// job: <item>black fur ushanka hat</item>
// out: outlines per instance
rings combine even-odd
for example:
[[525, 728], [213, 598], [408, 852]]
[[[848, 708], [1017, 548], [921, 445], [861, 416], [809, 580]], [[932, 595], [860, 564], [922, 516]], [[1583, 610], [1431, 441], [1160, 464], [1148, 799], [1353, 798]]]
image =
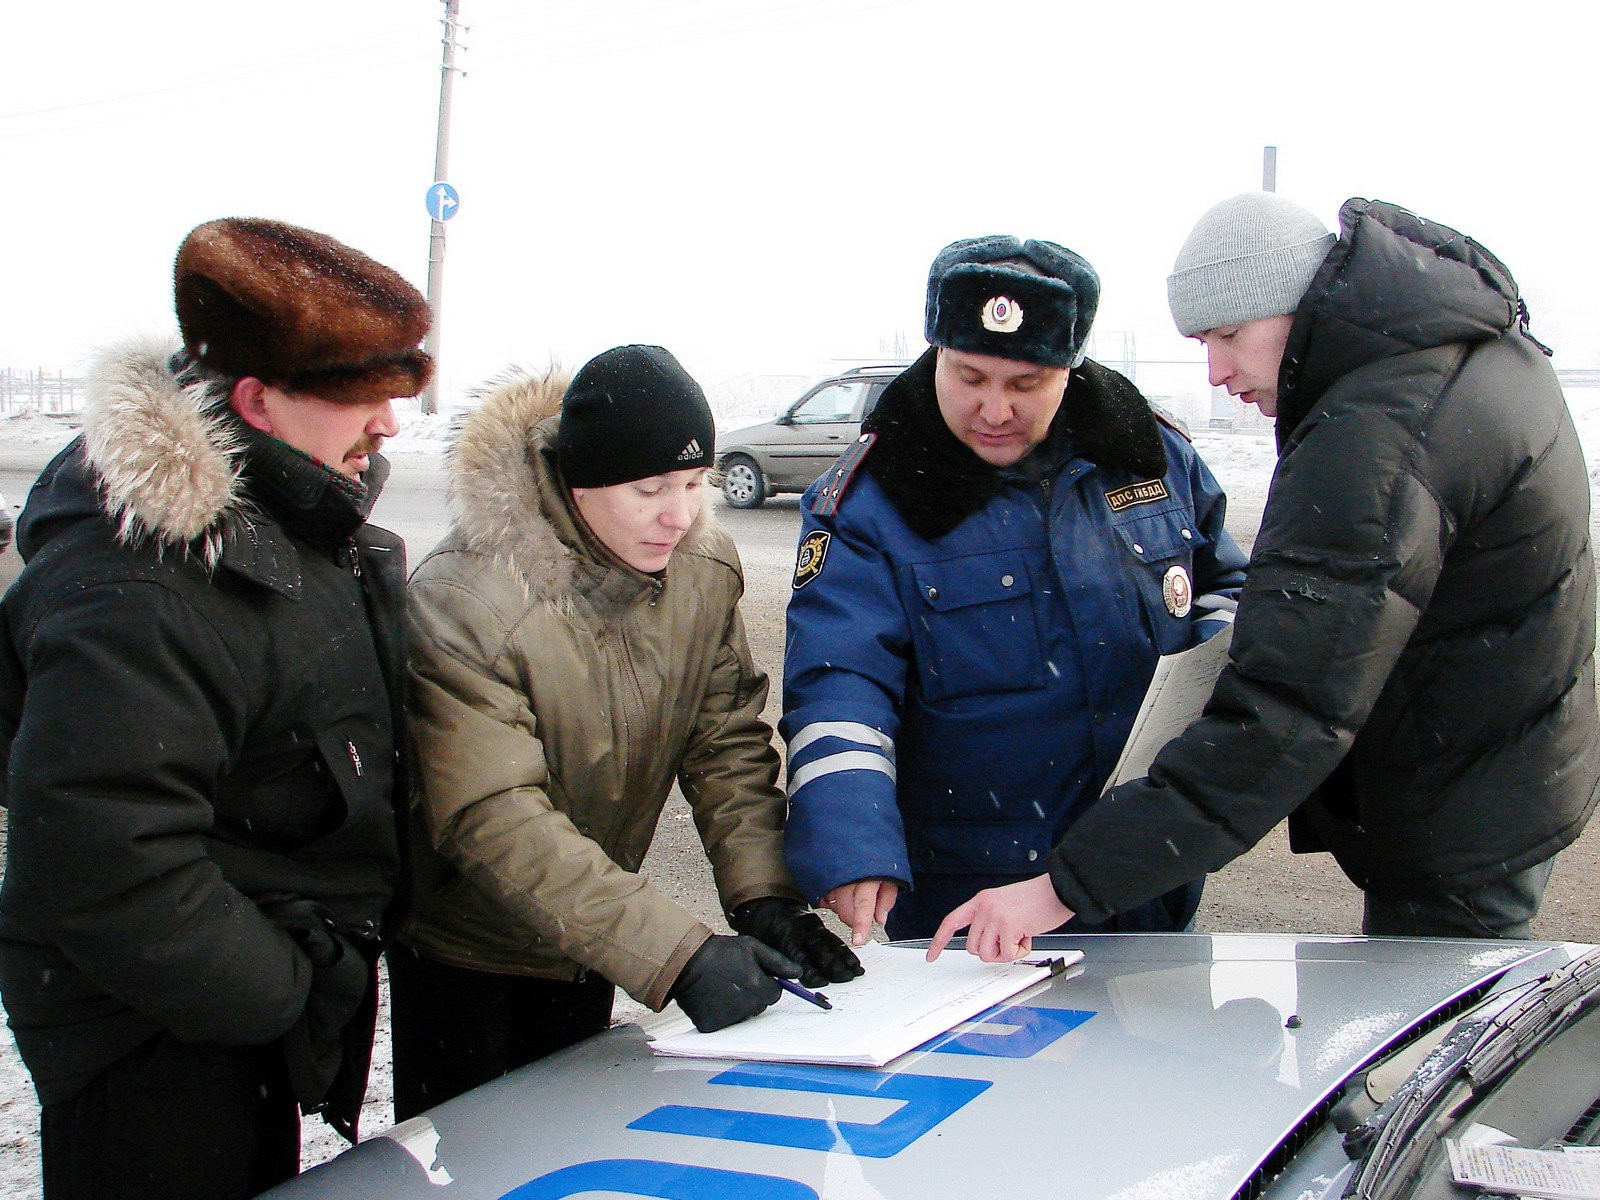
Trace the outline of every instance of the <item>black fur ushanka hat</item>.
[[1005, 234], [955, 241], [940, 252], [930, 268], [925, 315], [925, 335], [930, 345], [1049, 366], [1074, 366], [1080, 363], [1098, 302], [1100, 286], [1096, 272], [1084, 258], [1060, 245], [1040, 240], [1023, 241]]

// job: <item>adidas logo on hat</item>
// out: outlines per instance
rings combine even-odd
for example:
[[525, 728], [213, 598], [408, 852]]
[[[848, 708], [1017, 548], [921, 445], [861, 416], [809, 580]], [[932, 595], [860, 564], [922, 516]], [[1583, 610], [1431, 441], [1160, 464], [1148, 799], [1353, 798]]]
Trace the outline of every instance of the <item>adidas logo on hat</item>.
[[678, 456], [678, 462], [691, 462], [699, 459], [703, 453], [697, 438], [692, 438], [689, 443], [685, 446]]

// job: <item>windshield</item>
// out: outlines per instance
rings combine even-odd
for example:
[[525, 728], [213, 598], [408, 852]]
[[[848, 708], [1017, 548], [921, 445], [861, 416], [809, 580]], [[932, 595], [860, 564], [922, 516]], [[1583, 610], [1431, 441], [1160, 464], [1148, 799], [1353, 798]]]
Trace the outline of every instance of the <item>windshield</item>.
[[1346, 1135], [1346, 1145], [1366, 1151], [1350, 1195], [1372, 1200], [1454, 1195], [1440, 1138], [1466, 1138], [1534, 1148], [1595, 1144], [1600, 1128], [1600, 1090], [1592, 1064], [1600, 1060], [1600, 949], [1594, 949], [1541, 979], [1494, 998], [1492, 1005], [1468, 1012], [1390, 1099]]

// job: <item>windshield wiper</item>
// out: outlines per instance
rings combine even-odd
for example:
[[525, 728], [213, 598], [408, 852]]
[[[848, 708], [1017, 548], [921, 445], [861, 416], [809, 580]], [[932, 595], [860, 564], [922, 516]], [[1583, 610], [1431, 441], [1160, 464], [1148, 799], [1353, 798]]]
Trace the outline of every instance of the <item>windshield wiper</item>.
[[1464, 1017], [1389, 1100], [1345, 1135], [1345, 1145], [1352, 1158], [1365, 1158], [1344, 1195], [1362, 1200], [1388, 1200], [1407, 1184], [1434, 1143], [1479, 1096], [1487, 1092], [1536, 1049], [1571, 1026], [1581, 1016], [1600, 1003], [1600, 948], [1596, 948], [1507, 997], [1499, 996], [1493, 1012]]

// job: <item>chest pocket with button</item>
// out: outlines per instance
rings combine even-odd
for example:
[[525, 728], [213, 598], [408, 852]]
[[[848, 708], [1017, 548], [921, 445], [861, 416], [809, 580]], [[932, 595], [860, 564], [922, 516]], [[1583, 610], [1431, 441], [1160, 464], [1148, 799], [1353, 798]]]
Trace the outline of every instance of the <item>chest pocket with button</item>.
[[1124, 548], [1140, 566], [1135, 569], [1141, 601], [1146, 611], [1160, 654], [1175, 653], [1190, 645], [1192, 612], [1179, 619], [1168, 607], [1163, 591], [1163, 578], [1173, 566], [1183, 567], [1193, 594], [1197, 582], [1193, 578], [1194, 553], [1210, 542], [1197, 528], [1192, 513], [1183, 507], [1130, 516], [1116, 523], [1115, 530]]
[[1171, 560], [1180, 560], [1186, 564], [1195, 551], [1208, 544], [1208, 539], [1197, 529], [1192, 515], [1186, 509], [1179, 508], [1167, 511], [1128, 516], [1115, 522], [1116, 532], [1127, 550], [1142, 563], [1167, 565]]
[[916, 655], [916, 673], [924, 699], [934, 701], [984, 693], [1042, 688], [1046, 669], [1035, 610], [1032, 577], [1022, 553], [1009, 551], [912, 565], [902, 581]]

